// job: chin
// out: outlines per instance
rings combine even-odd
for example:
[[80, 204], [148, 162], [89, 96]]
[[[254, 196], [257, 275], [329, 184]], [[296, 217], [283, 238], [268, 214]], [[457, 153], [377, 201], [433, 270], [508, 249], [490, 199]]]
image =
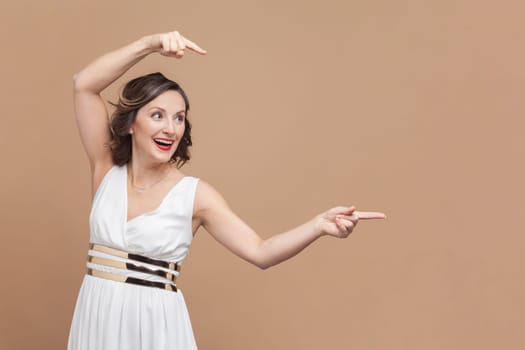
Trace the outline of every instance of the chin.
[[159, 149], [155, 149], [152, 155], [153, 157], [159, 161], [166, 162], [170, 160], [174, 155], [175, 153], [175, 151], [170, 151], [170, 152], [158, 150]]

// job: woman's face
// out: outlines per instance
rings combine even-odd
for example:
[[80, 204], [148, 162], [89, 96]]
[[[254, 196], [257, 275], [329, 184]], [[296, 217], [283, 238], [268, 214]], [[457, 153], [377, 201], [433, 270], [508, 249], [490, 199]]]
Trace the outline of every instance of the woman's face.
[[132, 158], [138, 157], [143, 161], [168, 162], [175, 152], [179, 143], [183, 136], [185, 129], [185, 112], [186, 106], [183, 98], [176, 90], [168, 90], [163, 93], [138, 110], [137, 116], [130, 129], [132, 137]]

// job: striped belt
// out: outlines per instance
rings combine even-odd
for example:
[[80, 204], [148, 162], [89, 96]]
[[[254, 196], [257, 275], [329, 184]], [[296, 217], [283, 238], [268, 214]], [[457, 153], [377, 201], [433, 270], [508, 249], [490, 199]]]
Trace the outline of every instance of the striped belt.
[[174, 283], [165, 283], [145, 280], [140, 278], [126, 276], [90, 268], [87, 269], [87, 274], [93, 276], [120, 282], [158, 288], [167, 290], [177, 292], [177, 288], [175, 284], [177, 275], [172, 272], [168, 272], [161, 269], [150, 268], [140, 264], [143, 263], [150, 265], [157, 266], [173, 271], [180, 272], [180, 264], [158, 260], [97, 244], [90, 243], [91, 250], [130, 260], [125, 262], [94, 256], [88, 255], [88, 262], [99, 265], [150, 274], [155, 276], [159, 276], [167, 279]]

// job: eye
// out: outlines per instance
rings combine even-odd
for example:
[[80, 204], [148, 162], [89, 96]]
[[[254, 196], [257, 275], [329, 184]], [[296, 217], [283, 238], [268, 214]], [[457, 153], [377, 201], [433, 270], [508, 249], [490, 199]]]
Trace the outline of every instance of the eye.
[[155, 120], [159, 120], [162, 119], [162, 114], [159, 112], [154, 112], [151, 116], [151, 118]]
[[177, 116], [175, 117], [177, 121], [182, 122], [184, 121], [185, 117], [184, 115], [180, 114], [179, 115], [175, 115]]

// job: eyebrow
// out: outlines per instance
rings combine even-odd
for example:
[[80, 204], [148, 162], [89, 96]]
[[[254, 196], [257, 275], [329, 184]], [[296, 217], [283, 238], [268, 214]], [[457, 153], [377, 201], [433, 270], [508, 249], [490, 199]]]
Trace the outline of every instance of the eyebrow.
[[[157, 107], [156, 106], [152, 107], [148, 110], [150, 111], [154, 109], [156, 109], [160, 110], [165, 113], [167, 113], [167, 111], [161, 107]], [[186, 112], [184, 108], [183, 110], [180, 110], [175, 113], [175, 115], [180, 113], [183, 112], [185, 113]]]

